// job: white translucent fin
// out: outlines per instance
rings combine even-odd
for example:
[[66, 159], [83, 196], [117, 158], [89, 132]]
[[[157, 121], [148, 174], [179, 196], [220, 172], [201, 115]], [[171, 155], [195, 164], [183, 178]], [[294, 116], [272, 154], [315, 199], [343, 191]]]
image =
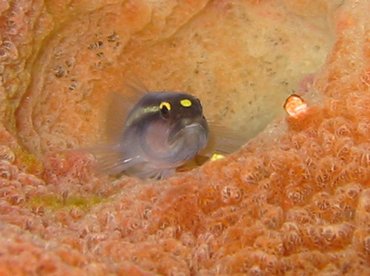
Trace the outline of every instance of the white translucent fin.
[[215, 153], [229, 154], [237, 150], [247, 142], [247, 136], [245, 133], [226, 127], [211, 123], [209, 123], [209, 141], [206, 149], [201, 153], [206, 155], [211, 156]]
[[143, 82], [139, 80], [136, 76], [132, 75], [129, 75], [125, 77], [125, 84], [126, 88], [130, 90], [135, 94], [139, 94], [142, 96], [147, 93], [149, 93], [149, 91]]
[[112, 175], [116, 175], [125, 171], [138, 164], [142, 162], [140, 156], [136, 156], [132, 157], [126, 156], [120, 149], [119, 145], [106, 145], [102, 146], [98, 146], [93, 148], [88, 149], [95, 157], [97, 162], [96, 165], [96, 170], [102, 173]]
[[106, 134], [108, 142], [112, 143], [119, 142], [119, 140], [122, 136], [124, 130], [125, 124], [126, 119], [128, 114], [137, 103], [148, 91], [138, 80], [134, 80], [130, 78], [127, 80], [125, 88], [122, 93], [112, 92], [109, 97], [109, 103], [107, 111], [106, 120]]
[[175, 169], [171, 168], [167, 169], [163, 169], [145, 168], [143, 167], [141, 170], [136, 172], [135, 175], [143, 179], [152, 179], [159, 180], [164, 179], [174, 174], [175, 173]]

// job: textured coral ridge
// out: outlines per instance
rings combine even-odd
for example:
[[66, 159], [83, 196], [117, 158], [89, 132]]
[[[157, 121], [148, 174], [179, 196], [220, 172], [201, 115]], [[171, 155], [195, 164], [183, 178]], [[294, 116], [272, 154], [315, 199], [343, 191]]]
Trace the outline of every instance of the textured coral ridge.
[[[111, 273], [126, 275], [175, 274], [187, 275], [194, 274], [208, 275], [246, 273], [255, 275], [288, 274], [337, 274], [370, 275], [370, 108], [370, 19], [368, 15], [370, 5], [369, 1], [345, 1], [332, 17], [337, 39], [324, 68], [318, 75], [313, 89], [320, 94], [320, 105], [311, 104], [311, 109], [299, 118], [283, 120], [270, 127], [239, 151], [226, 159], [206, 164], [200, 168], [161, 182], [143, 182], [127, 178], [111, 181], [92, 172], [90, 157], [77, 152], [51, 152], [46, 155], [43, 163], [19, 147], [16, 138], [2, 127], [0, 154], [0, 275], [40, 274], [53, 273], [57, 275], [104, 275]], [[52, 29], [51, 19], [43, 12], [46, 6], [61, 23], [52, 28], [59, 28], [69, 18], [60, 11], [68, 5], [61, 1], [48, 2], [20, 0], [10, 2], [0, 0], [1, 24], [3, 39], [0, 58], [5, 73], [2, 78], [3, 102], [1, 110], [8, 129], [12, 130], [12, 114], [19, 101], [12, 87], [17, 87], [20, 91], [30, 84], [26, 69], [34, 60], [44, 36]], [[187, 1], [177, 6], [173, 3], [173, 13], [182, 12], [190, 17], [205, 5], [205, 1]], [[26, 121], [32, 105], [43, 104], [31, 101], [37, 97], [29, 95], [22, 99]], [[18, 131], [35, 139], [34, 130], [26, 127], [27, 122], [22, 121]], [[89, 1], [69, 2], [73, 8], [89, 10]], [[40, 141], [32, 141], [27, 145], [39, 155]], [[159, 24], [151, 26], [151, 33], [163, 33]], [[176, 21], [177, 17], [164, 16], [154, 12], [154, 16]], [[124, 20], [135, 20], [135, 16], [127, 16]], [[229, 1], [215, 1], [225, 6]]]

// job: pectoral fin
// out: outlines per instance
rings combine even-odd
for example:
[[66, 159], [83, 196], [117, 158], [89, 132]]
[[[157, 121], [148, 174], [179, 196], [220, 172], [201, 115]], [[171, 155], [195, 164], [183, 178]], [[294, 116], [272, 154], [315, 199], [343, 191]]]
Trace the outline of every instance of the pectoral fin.
[[209, 140], [208, 144], [206, 148], [201, 154], [207, 153], [205, 154], [210, 157], [215, 153], [225, 154], [229, 154], [237, 150], [247, 142], [246, 134], [231, 128], [226, 127], [211, 123], [209, 123]]
[[105, 146], [100, 146], [88, 149], [95, 157], [97, 162], [95, 167], [97, 171], [106, 174], [112, 175], [116, 175], [128, 170], [132, 167], [144, 161], [138, 156], [126, 156], [124, 152], [121, 149], [120, 145], [103, 145]]

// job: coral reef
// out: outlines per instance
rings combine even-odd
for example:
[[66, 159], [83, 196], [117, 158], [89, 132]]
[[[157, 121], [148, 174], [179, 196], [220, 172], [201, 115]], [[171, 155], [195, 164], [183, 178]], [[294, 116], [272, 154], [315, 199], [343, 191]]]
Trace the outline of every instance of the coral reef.
[[[0, 275], [60, 274], [71, 275], [154, 275], [224, 275], [229, 274], [271, 275], [328, 274], [370, 275], [370, 22], [368, 1], [289, 1], [220, 0], [212, 1], [134, 1], [112, 0], [82, 1], [2, 0], [0, 4], [0, 98], [0, 258]], [[123, 86], [125, 74], [132, 72], [141, 77], [154, 89], [181, 89], [194, 93], [207, 103], [208, 115], [215, 120], [235, 125], [254, 136], [274, 117], [282, 114], [284, 99], [294, 90], [308, 101], [308, 109], [296, 116], [279, 117], [234, 154], [162, 181], [144, 181], [127, 177], [114, 179], [95, 173], [91, 156], [74, 149], [101, 139], [106, 94]]]

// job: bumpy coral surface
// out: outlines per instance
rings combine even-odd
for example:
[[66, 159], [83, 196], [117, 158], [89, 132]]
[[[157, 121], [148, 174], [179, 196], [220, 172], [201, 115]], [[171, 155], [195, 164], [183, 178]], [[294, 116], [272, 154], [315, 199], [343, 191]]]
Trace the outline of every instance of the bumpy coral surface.
[[[238, 274], [265, 275], [338, 274], [370, 275], [370, 22], [368, 1], [289, 1], [220, 0], [212, 1], [134, 1], [112, 0], [83, 1], [1, 0], [0, 5], [0, 98], [1, 127], [0, 132], [0, 275], [105, 275], [109, 274], [128, 275], [219, 275]], [[212, 162], [162, 181], [143, 181], [127, 177], [113, 179], [95, 172], [93, 157], [76, 149], [102, 139], [107, 93], [122, 88], [126, 75], [137, 75], [151, 89], [173, 89], [191, 92], [203, 99], [209, 119], [236, 127], [254, 137], [274, 117], [279, 116], [237, 152], [224, 159]], [[295, 117], [283, 116], [283, 102], [293, 90], [307, 100], [308, 109]]]

